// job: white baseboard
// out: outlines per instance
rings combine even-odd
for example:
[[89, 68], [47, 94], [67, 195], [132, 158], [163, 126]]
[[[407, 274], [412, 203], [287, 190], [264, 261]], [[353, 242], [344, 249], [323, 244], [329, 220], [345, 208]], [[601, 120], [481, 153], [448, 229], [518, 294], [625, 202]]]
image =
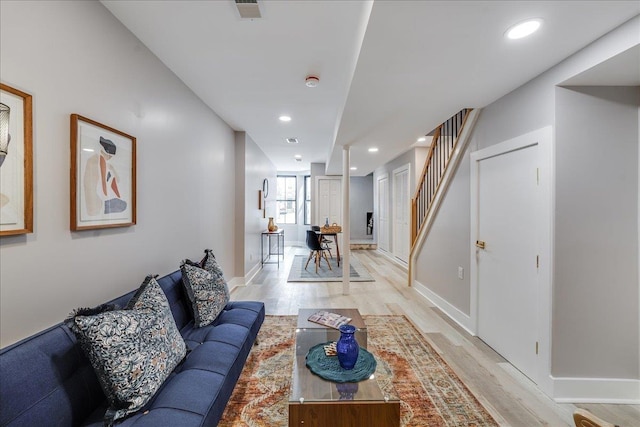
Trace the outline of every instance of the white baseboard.
[[[640, 404], [640, 380], [632, 379], [586, 378], [557, 378], [550, 376], [548, 393], [556, 403], [590, 403], [613, 404]], [[418, 281], [414, 281], [413, 285], [418, 293], [419, 293], [441, 310], [455, 322], [472, 335], [474, 335], [471, 318]]]
[[261, 267], [260, 263], [258, 263], [243, 277], [235, 277], [227, 282], [229, 287], [231, 293], [235, 287], [244, 286], [250, 282], [257, 274], [260, 271]]
[[588, 378], [556, 378], [552, 376], [553, 386], [553, 400], [559, 403], [595, 403], [618, 404], [640, 404], [640, 380], [630, 379]]
[[442, 311], [460, 326], [470, 334], [474, 336], [476, 335], [473, 329], [470, 316], [464, 313], [441, 297], [419, 282], [414, 279], [413, 286], [417, 292], [423, 296]]
[[402, 261], [397, 258], [391, 253], [387, 251], [377, 248], [376, 251], [379, 254], [383, 256], [389, 260], [395, 263], [402, 268], [408, 271], [408, 265], [406, 262]]

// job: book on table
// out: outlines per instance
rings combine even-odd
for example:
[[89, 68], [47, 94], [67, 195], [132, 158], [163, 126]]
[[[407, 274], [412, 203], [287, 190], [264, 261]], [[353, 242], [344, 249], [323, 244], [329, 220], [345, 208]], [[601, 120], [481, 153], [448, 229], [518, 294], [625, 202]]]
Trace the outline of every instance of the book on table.
[[343, 316], [339, 314], [326, 311], [318, 311], [309, 316], [308, 320], [312, 322], [316, 323], [333, 328], [338, 329], [342, 325], [349, 323], [352, 319], [348, 317]]

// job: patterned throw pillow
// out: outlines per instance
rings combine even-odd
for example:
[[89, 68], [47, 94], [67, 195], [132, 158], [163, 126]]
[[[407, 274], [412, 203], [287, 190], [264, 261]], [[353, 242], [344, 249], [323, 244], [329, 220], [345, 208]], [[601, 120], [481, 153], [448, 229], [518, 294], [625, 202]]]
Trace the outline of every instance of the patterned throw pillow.
[[226, 302], [228, 302], [230, 298], [230, 294], [226, 280], [224, 279], [224, 275], [222, 270], [217, 261], [211, 249], [205, 249], [205, 254], [204, 258], [200, 262], [200, 266], [207, 271], [212, 274], [217, 285], [223, 287], [225, 294]]
[[186, 347], [184, 341], [177, 328], [165, 295], [153, 276], [148, 276], [126, 307], [121, 310], [115, 310], [113, 306], [102, 305], [94, 309], [79, 309], [65, 322], [76, 335], [81, 346], [91, 363], [110, 405], [105, 414], [105, 423], [109, 425], [141, 409], [151, 398], [186, 354]]
[[195, 327], [203, 327], [213, 322], [222, 311], [229, 300], [225, 288], [215, 276], [208, 271], [187, 260], [181, 264], [182, 280], [193, 309]]

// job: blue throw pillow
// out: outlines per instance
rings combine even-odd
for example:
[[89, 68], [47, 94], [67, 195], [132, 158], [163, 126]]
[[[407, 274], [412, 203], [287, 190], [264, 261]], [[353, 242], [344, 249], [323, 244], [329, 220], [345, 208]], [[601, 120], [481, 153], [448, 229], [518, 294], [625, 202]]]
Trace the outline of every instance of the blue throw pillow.
[[137, 411], [147, 404], [166, 379], [187, 353], [184, 341], [177, 328], [165, 295], [153, 276], [148, 276], [131, 300], [124, 309], [117, 310], [112, 306], [103, 305], [93, 309], [79, 309], [65, 322], [74, 333], [97, 374], [98, 379], [110, 405], [105, 415], [105, 421], [108, 425]]

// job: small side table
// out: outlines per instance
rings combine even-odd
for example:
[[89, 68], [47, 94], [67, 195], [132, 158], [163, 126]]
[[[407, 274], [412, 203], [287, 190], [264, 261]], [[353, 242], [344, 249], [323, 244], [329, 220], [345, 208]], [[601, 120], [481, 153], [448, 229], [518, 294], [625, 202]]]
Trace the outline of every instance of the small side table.
[[[266, 230], [261, 233], [261, 262], [263, 267], [264, 264], [275, 263], [279, 266], [280, 260], [281, 255], [284, 262], [284, 229], [279, 229], [275, 231], [270, 231]], [[272, 239], [274, 236], [276, 239], [276, 248], [275, 253], [273, 250]], [[267, 253], [265, 257], [264, 245], [265, 236], [267, 241]], [[271, 261], [271, 255], [276, 255], [276, 261]]]

